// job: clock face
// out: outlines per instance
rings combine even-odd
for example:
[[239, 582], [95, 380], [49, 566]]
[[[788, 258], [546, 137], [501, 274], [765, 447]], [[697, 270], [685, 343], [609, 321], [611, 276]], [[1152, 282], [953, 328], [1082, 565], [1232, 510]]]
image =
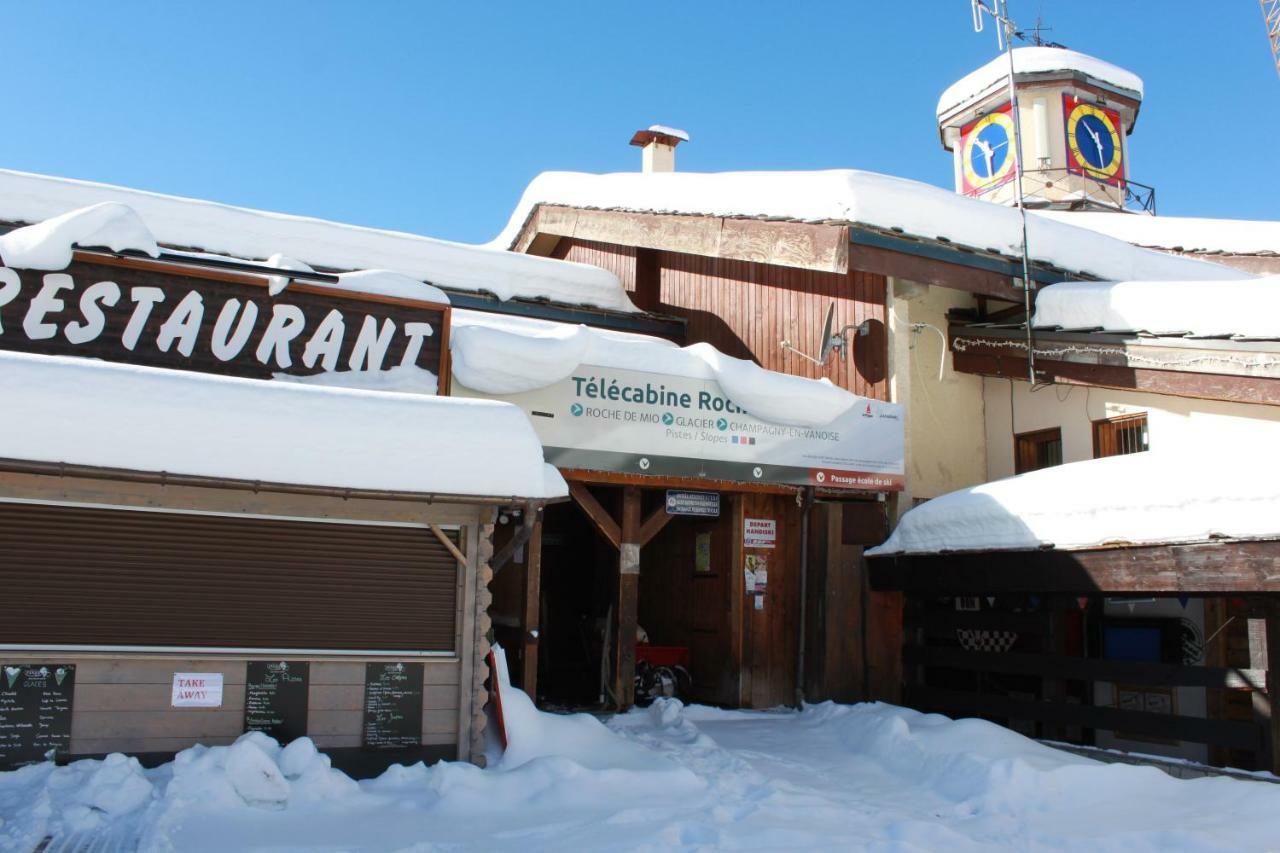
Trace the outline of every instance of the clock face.
[[1068, 171], [1077, 174], [1083, 174], [1100, 181], [1117, 185], [1123, 181], [1123, 147], [1120, 133], [1121, 119], [1117, 112], [1088, 103], [1082, 102], [1069, 95], [1064, 95], [1065, 127], [1068, 151]]
[[991, 113], [986, 114], [962, 129], [961, 162], [963, 192], [969, 195], [980, 194], [1002, 183], [1012, 176], [1015, 156], [1013, 151], [1014, 131], [1009, 105], [1007, 104]]

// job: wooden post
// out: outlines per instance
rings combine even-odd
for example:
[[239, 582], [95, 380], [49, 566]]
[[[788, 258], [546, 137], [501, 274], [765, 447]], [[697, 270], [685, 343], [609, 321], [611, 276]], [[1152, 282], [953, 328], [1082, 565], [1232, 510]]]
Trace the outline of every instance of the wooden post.
[[538, 652], [540, 624], [540, 598], [541, 548], [543, 524], [542, 515], [539, 509], [526, 550], [523, 619], [522, 689], [536, 704], [537, 696]]
[[637, 486], [625, 486], [623, 493], [622, 520], [620, 535], [617, 605], [617, 633], [615, 677], [615, 693], [620, 711], [630, 708], [634, 701], [635, 650], [638, 615], [638, 585], [640, 565], [641, 492]]
[[1266, 616], [1267, 673], [1267, 686], [1270, 708], [1270, 727], [1271, 769], [1273, 773], [1280, 773], [1280, 602], [1269, 601]]

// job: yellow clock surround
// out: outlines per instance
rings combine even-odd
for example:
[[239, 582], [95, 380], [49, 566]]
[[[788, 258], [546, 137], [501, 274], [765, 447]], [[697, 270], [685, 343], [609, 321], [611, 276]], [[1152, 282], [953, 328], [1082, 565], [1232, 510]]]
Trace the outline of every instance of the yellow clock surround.
[[[1069, 101], [1065, 128], [1071, 171], [1076, 171], [1102, 181], [1117, 182], [1123, 179], [1123, 145], [1119, 129], [1119, 118], [1116, 113], [1091, 104], [1078, 102], [1072, 105]], [[1078, 135], [1083, 121], [1086, 132], [1094, 136], [1098, 156], [1096, 160], [1082, 146]], [[1104, 146], [1102, 136], [1105, 132], [1106, 137]]]
[[[985, 190], [1006, 180], [1013, 171], [1015, 159], [1013, 149], [1015, 135], [1012, 117], [1007, 110], [1001, 109], [984, 116], [965, 129], [961, 153], [961, 165], [966, 190]], [[988, 175], [981, 175], [974, 166], [975, 148], [981, 146], [994, 131], [997, 137], [1003, 132], [1005, 150], [999, 165], [994, 167]]]

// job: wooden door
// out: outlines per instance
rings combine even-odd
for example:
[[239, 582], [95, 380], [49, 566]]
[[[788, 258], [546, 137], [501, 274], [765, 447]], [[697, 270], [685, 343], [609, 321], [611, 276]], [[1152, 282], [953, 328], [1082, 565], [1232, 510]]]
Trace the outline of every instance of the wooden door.
[[692, 524], [695, 554], [692, 570], [693, 601], [690, 638], [691, 674], [693, 681], [693, 699], [702, 703], [733, 706], [738, 705], [738, 668], [734, 661], [730, 613], [730, 603], [732, 560], [731, 538], [734, 526], [725, 500], [721, 518]]

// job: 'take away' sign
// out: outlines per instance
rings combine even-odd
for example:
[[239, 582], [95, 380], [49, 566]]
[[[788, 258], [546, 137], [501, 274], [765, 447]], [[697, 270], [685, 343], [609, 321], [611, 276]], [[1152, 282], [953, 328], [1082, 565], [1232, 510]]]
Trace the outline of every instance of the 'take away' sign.
[[262, 379], [281, 375], [304, 376], [336, 371], [376, 372], [398, 367], [426, 369], [439, 378], [442, 393], [447, 391], [448, 372], [441, 369], [448, 325], [448, 306], [295, 284], [276, 297], [269, 296], [265, 279], [248, 275], [196, 271], [165, 264], [97, 259], [92, 263], [79, 259], [63, 271], [53, 273], [0, 267], [0, 349], [52, 355], [86, 356], [110, 361]]

